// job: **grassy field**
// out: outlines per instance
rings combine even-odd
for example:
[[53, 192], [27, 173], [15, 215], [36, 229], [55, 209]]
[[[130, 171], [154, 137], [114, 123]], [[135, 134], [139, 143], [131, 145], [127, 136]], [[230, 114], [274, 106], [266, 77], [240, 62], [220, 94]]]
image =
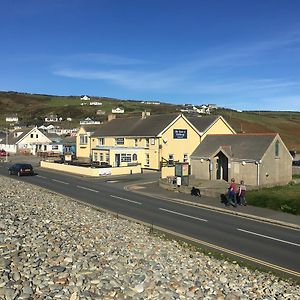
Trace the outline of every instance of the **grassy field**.
[[274, 132], [278, 132], [289, 150], [299, 150], [296, 152], [300, 152], [300, 112], [239, 112], [228, 110], [219, 110], [219, 113], [225, 117], [225, 118], [235, 130], [239, 133], [257, 133]]
[[275, 210], [291, 213], [296, 215], [300, 215], [300, 184], [292, 184], [285, 186], [278, 186], [270, 188], [264, 188], [259, 190], [247, 191], [247, 203], [255, 206], [269, 208]]

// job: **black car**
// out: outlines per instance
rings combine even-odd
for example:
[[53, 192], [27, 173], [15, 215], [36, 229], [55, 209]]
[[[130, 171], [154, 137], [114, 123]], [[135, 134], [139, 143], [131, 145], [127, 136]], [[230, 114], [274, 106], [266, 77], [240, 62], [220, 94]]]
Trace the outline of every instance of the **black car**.
[[300, 166], [300, 160], [295, 160], [297, 161], [293, 161], [292, 164], [294, 166]]
[[9, 167], [9, 175], [15, 175], [19, 176], [28, 175], [34, 175], [34, 171], [32, 165], [30, 164], [21, 163], [17, 163]]

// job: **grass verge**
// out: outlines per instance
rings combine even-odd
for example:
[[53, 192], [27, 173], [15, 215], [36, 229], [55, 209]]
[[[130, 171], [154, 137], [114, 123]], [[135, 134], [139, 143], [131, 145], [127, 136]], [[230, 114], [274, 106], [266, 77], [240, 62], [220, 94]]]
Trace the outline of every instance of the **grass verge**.
[[270, 188], [263, 188], [259, 190], [253, 190], [247, 192], [247, 203], [251, 205], [260, 207], [269, 208], [274, 210], [281, 211], [297, 215], [300, 215], [300, 184], [291, 184], [284, 186], [278, 186]]

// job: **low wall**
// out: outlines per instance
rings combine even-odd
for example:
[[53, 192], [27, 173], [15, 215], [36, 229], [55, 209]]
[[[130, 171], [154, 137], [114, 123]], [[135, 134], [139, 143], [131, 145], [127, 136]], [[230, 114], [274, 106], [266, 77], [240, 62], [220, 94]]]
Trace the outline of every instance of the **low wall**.
[[162, 167], [161, 170], [161, 178], [164, 178], [171, 177], [175, 176], [175, 167], [173, 166], [169, 166], [171, 167], [165, 166], [167, 167]]
[[57, 163], [45, 161], [41, 161], [41, 167], [70, 173], [74, 174], [94, 177], [105, 176], [121, 175], [134, 174], [141, 173], [141, 167], [140, 165], [136, 166], [116, 167], [108, 168], [97, 168], [83, 167]]
[[297, 175], [300, 174], [300, 166], [293, 166], [292, 169], [292, 173], [293, 175]]

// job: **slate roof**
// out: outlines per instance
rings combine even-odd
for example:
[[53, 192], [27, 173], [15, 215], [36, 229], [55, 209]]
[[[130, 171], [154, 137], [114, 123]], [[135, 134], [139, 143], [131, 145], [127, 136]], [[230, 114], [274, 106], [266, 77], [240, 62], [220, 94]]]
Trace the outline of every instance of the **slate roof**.
[[[12, 131], [14, 132], [9, 133], [8, 138], [8, 144], [12, 145], [17, 143], [18, 142], [27, 134], [33, 129], [33, 127], [29, 127], [27, 128], [23, 128]], [[15, 132], [16, 134], [17, 132], [21, 132], [21, 134], [17, 137], [14, 136]]]
[[109, 122], [99, 125], [98, 129], [94, 132], [93, 137], [106, 136], [133, 136], [142, 137], [147, 136], [152, 137], [156, 136], [166, 128], [179, 114], [163, 114], [161, 115], [152, 115], [145, 118], [138, 117], [124, 118], [118, 118], [114, 119]]
[[199, 132], [204, 132], [221, 116], [216, 115], [213, 115], [209, 116], [204, 116], [188, 117], [187, 115], [187, 118], [196, 128]]
[[208, 158], [215, 154], [218, 149], [222, 147], [224, 151], [234, 159], [253, 160], [260, 160], [263, 156], [275, 137], [277, 133], [271, 133], [269, 134], [234, 134], [230, 135], [226, 134], [208, 135], [199, 145], [191, 155], [192, 158]]
[[96, 124], [84, 124], [80, 126], [84, 128], [86, 132], [94, 132], [102, 125], [98, 124], [94, 125]]
[[65, 145], [76, 145], [76, 136], [69, 136], [62, 138], [61, 143]]

